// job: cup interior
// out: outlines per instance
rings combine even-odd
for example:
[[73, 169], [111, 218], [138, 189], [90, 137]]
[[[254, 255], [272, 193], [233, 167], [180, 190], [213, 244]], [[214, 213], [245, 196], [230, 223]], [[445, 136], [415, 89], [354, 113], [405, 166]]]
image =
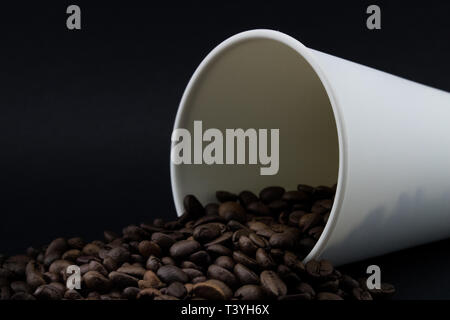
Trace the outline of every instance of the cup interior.
[[[202, 121], [203, 131], [209, 128], [216, 128], [225, 133], [226, 129], [240, 128], [245, 129], [279, 129], [279, 172], [274, 175], [261, 175], [260, 168], [265, 166], [258, 164], [186, 164], [176, 165], [171, 162], [172, 187], [178, 215], [183, 213], [183, 199], [186, 194], [195, 194], [203, 204], [215, 201], [215, 190], [224, 190], [236, 192], [248, 190], [258, 193], [262, 188], [272, 185], [280, 185], [289, 190], [295, 190], [298, 184], [323, 185], [332, 185], [337, 182], [339, 165], [339, 147], [336, 123], [329, 97], [319, 77], [305, 57], [295, 48], [273, 37], [239, 37], [234, 40], [223, 43], [209, 54], [196, 71], [188, 84], [179, 108], [174, 128], [187, 128], [192, 134], [194, 121]], [[203, 147], [209, 143], [204, 141]], [[304, 50], [310, 50], [302, 46]]]

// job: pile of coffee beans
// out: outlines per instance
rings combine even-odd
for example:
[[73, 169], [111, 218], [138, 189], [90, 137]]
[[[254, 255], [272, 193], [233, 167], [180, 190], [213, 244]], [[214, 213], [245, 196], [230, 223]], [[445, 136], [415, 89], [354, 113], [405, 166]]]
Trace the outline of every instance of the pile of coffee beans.
[[[305, 265], [302, 261], [318, 240], [328, 219], [333, 203], [335, 187], [298, 185], [297, 190], [289, 191], [277, 186], [267, 187], [257, 195], [249, 191], [244, 191], [239, 194], [222, 191], [216, 193], [218, 203], [210, 203], [204, 206], [193, 195], [187, 195], [184, 200], [185, 213], [175, 221], [166, 222], [157, 218], [151, 223], [127, 226], [120, 235], [110, 231], [104, 231], [104, 240], [86, 243], [82, 238], [57, 238], [48, 245], [38, 249], [30, 247], [25, 254], [7, 257], [0, 254], [0, 299], [31, 300], [87, 299], [91, 300], [130, 299], [172, 300], [203, 299], [227, 300], [231, 299], [248, 300], [272, 299], [285, 300], [339, 300], [344, 299], [367, 300], [390, 297], [395, 291], [392, 285], [383, 283], [380, 289], [368, 290], [365, 279], [355, 279], [338, 271], [327, 261], [309, 261]], [[81, 289], [68, 289], [66, 283], [70, 274], [67, 269], [72, 265], [80, 266]]]

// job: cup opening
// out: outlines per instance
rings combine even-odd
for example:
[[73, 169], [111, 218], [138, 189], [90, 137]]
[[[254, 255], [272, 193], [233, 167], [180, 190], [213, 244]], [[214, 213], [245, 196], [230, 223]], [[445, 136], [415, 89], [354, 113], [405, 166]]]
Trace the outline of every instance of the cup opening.
[[260, 175], [260, 168], [265, 166], [257, 164], [211, 164], [171, 165], [171, 173], [173, 194], [178, 215], [183, 214], [183, 199], [186, 194], [195, 194], [203, 204], [215, 201], [215, 190], [223, 190], [234, 192], [249, 190], [258, 194], [262, 188], [272, 185], [282, 186], [288, 190], [296, 190], [298, 184], [308, 184], [313, 186], [338, 184], [336, 195], [330, 218], [320, 238], [306, 260], [319, 256], [334, 225], [336, 208], [339, 198], [341, 170], [340, 165], [341, 141], [333, 104], [333, 98], [329, 94], [331, 90], [325, 81], [319, 67], [315, 63], [310, 50], [293, 38], [278, 32], [267, 30], [255, 30], [239, 34], [227, 40], [214, 49], [203, 61], [193, 75], [184, 93], [175, 122], [174, 128], [185, 128], [193, 133], [193, 121], [202, 121], [203, 130], [210, 128], [216, 128], [223, 132], [227, 129], [279, 129], [279, 172], [274, 175]]

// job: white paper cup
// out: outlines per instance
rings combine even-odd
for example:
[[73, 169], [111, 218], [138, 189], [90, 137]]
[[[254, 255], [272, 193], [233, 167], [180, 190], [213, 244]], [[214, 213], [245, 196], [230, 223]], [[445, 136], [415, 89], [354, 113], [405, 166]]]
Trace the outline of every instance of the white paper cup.
[[204, 128], [244, 128], [280, 128], [280, 167], [277, 175], [260, 176], [259, 165], [171, 165], [171, 176], [174, 199], [178, 215], [183, 212], [182, 199], [187, 194], [194, 194], [204, 203], [214, 200], [214, 190], [240, 191], [245, 189], [257, 192], [268, 185], [278, 185], [294, 190], [298, 183], [317, 185], [331, 185], [338, 182], [334, 205], [328, 222], [322, 236], [306, 259], [325, 258], [338, 265], [445, 238], [450, 236], [450, 94], [367, 67], [307, 48], [296, 40], [282, 33], [269, 30], [254, 30], [235, 35], [217, 46], [203, 61], [193, 75], [182, 97], [174, 127], [192, 129], [194, 120], [202, 120]]

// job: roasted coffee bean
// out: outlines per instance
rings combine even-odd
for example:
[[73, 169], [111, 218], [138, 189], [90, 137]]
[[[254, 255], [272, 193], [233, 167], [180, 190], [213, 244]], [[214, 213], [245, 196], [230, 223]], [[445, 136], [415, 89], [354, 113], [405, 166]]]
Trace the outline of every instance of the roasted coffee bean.
[[117, 271], [117, 272], [124, 273], [131, 276], [138, 278], [142, 278], [146, 272], [146, 268], [145, 270], [142, 266], [136, 265], [125, 265], [125, 264], [121, 266], [123, 267], [118, 268]]
[[309, 196], [305, 193], [301, 191], [295, 190], [293, 191], [288, 191], [283, 194], [282, 199], [283, 200], [291, 204], [304, 202], [309, 200]]
[[200, 243], [194, 240], [182, 240], [177, 242], [170, 247], [170, 253], [173, 258], [178, 259], [184, 258], [189, 256], [199, 250], [201, 247]]
[[263, 290], [261, 286], [257, 285], [253, 285], [252, 284], [248, 285], [245, 285], [236, 290], [235, 295], [234, 295], [237, 299], [244, 300], [261, 300], [265, 298], [265, 295]]
[[260, 192], [259, 197], [263, 202], [268, 203], [269, 203], [273, 201], [281, 199], [285, 191], [286, 190], [282, 187], [278, 186], [273, 186], [265, 188]]
[[171, 265], [166, 265], [161, 267], [160, 267], [157, 272], [158, 277], [164, 282], [166, 283], [170, 283], [178, 281], [179, 282], [185, 283], [189, 281], [189, 276], [185, 273], [179, 268], [175, 266]]
[[204, 207], [202, 205], [196, 197], [192, 195], [187, 195], [184, 199], [184, 207], [190, 218], [195, 219], [202, 217], [204, 215], [205, 211]]
[[237, 201], [238, 200], [238, 196], [235, 194], [225, 191], [217, 191], [216, 193], [216, 197], [219, 202]]
[[369, 292], [361, 288], [354, 288], [352, 291], [352, 296], [357, 300], [374, 300]]
[[207, 247], [206, 250], [209, 253], [216, 256], [230, 256], [232, 255], [232, 251], [228, 248], [222, 245], [218, 244], [214, 244]]
[[188, 275], [191, 280], [195, 278], [203, 276], [203, 274], [200, 270], [192, 268], [183, 268], [182, 271], [186, 273]]
[[167, 294], [170, 296], [176, 297], [176, 298], [180, 299], [186, 296], [187, 292], [186, 288], [185, 287], [182, 283], [178, 282], [172, 282], [167, 289]]
[[275, 233], [270, 237], [269, 242], [272, 247], [277, 248], [291, 248], [295, 245], [296, 241], [296, 236], [293, 234], [289, 232], [284, 232], [280, 233]]
[[246, 219], [246, 214], [245, 210], [239, 203], [231, 201], [227, 201], [227, 202], [222, 203], [219, 207], [218, 211], [219, 215], [227, 221], [234, 220], [241, 222], [245, 221]]
[[323, 218], [322, 217], [319, 213], [310, 213], [303, 215], [299, 220], [298, 226], [302, 231], [303, 232], [307, 231], [307, 230], [320, 224]]
[[145, 258], [147, 258], [152, 255], [155, 256], [161, 256], [161, 250], [160, 246], [156, 243], [152, 241], [146, 240], [139, 242], [138, 249], [140, 254]]
[[193, 288], [194, 295], [197, 297], [213, 300], [229, 300], [233, 294], [230, 288], [226, 284], [221, 281], [213, 279], [211, 279], [204, 282], [201, 282], [194, 285]]
[[111, 281], [100, 273], [96, 271], [90, 271], [85, 274], [84, 273], [83, 279], [84, 283], [89, 290], [102, 292], [106, 291], [110, 288], [111, 284]]
[[235, 287], [237, 283], [237, 280], [235, 275], [230, 271], [224, 268], [214, 264], [213, 264], [208, 267], [207, 274], [208, 278], [219, 280], [226, 284], [230, 287]]
[[260, 216], [267, 216], [271, 214], [270, 207], [262, 202], [258, 201], [259, 202], [253, 202], [247, 206], [247, 210], [251, 213]]
[[254, 255], [258, 247], [251, 239], [246, 236], [241, 236], [238, 241], [239, 247], [241, 251], [248, 255]]
[[151, 240], [158, 245], [161, 249], [166, 250], [168, 250], [175, 242], [175, 240], [173, 238], [166, 234], [161, 232], [156, 232], [152, 234]]
[[264, 270], [260, 275], [261, 286], [268, 295], [274, 297], [278, 297], [283, 296], [287, 294], [287, 287], [286, 285], [275, 272]]
[[239, 263], [234, 266], [234, 273], [241, 284], [257, 284], [259, 283], [259, 279], [258, 275], [245, 266]]
[[227, 256], [219, 256], [214, 262], [214, 264], [226, 269], [231, 270], [233, 270], [235, 263], [233, 259], [231, 257]]
[[247, 208], [248, 205], [259, 200], [257, 196], [253, 193], [250, 191], [242, 191], [239, 195], [238, 197], [240, 202], [243, 207]]
[[131, 225], [126, 227], [122, 230], [124, 238], [130, 241], [141, 241], [150, 237], [149, 233], [142, 228], [134, 225]]
[[194, 229], [193, 234], [194, 239], [201, 243], [208, 242], [213, 240], [220, 236], [222, 230], [218, 223], [208, 223], [207, 224], [203, 224], [198, 226]]
[[306, 214], [306, 212], [304, 211], [298, 210], [290, 213], [288, 220], [289, 225], [294, 226], [298, 226], [300, 218]]
[[[218, 216], [218, 212], [219, 204], [215, 203], [210, 203], [205, 206], [205, 212], [206, 216]], [[200, 218], [201, 219], [205, 217]]]
[[395, 294], [395, 287], [392, 285], [388, 283], [381, 283], [381, 285], [380, 289], [372, 289], [368, 290], [373, 297], [377, 299], [382, 299], [390, 297]]
[[222, 234], [222, 235], [215, 239], [205, 244], [206, 247], [208, 247], [212, 245], [227, 245], [230, 241], [232, 237], [233, 233], [234, 232], [226, 232]]
[[236, 262], [244, 265], [253, 270], [257, 268], [258, 268], [258, 264], [255, 259], [252, 258], [239, 251], [234, 251], [233, 254], [233, 258]]
[[276, 263], [272, 257], [267, 251], [262, 248], [259, 248], [256, 252], [255, 258], [256, 256], [256, 261], [261, 268], [267, 270], [276, 268]]
[[319, 186], [315, 188], [314, 187], [313, 195], [312, 195], [315, 200], [319, 200], [328, 198], [332, 198], [334, 195], [334, 190], [331, 188], [327, 186]]
[[208, 251], [201, 250], [191, 254], [188, 258], [189, 260], [193, 262], [197, 265], [201, 266], [208, 265], [211, 263], [211, 258], [207, 252]]
[[326, 292], [321, 292], [317, 294], [317, 300], [342, 300], [344, 299], [340, 296], [334, 293]]
[[135, 287], [128, 287], [123, 290], [122, 295], [124, 299], [133, 300], [137, 299], [137, 297], [140, 291], [140, 289]]
[[333, 272], [333, 267], [329, 261], [323, 260], [322, 261], [310, 260], [305, 266], [306, 271], [308, 275], [314, 278], [324, 278], [330, 276]]
[[276, 200], [269, 203], [268, 206], [270, 210], [276, 213], [278, 213], [288, 209], [289, 207], [289, 205], [287, 201], [281, 200]]
[[176, 264], [175, 260], [171, 257], [167, 256], [161, 258], [161, 261], [163, 265], [176, 265]]

